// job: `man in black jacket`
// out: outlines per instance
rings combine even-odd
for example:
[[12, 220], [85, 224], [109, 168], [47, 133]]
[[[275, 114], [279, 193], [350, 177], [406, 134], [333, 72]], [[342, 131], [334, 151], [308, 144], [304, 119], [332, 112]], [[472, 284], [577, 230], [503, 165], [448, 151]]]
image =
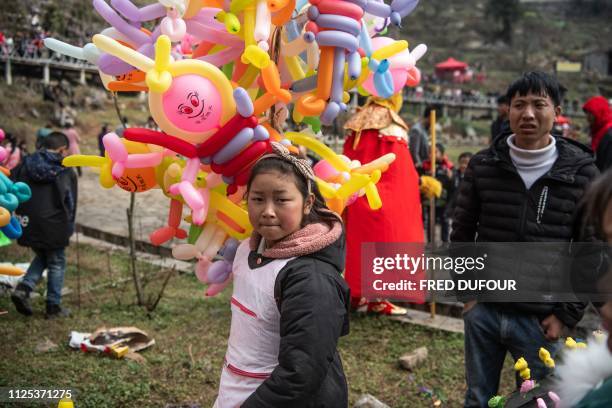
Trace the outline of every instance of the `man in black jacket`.
[[[507, 96], [510, 103], [509, 120], [512, 133], [498, 136], [489, 148], [476, 154], [470, 161], [457, 198], [451, 242], [569, 242], [577, 236], [574, 219], [577, 205], [588, 184], [598, 173], [590, 152], [579, 144], [550, 134], [556, 116], [560, 114], [560, 99], [559, 86], [554, 78], [542, 72], [531, 72], [525, 74], [509, 87]], [[464, 407], [486, 407], [488, 399], [497, 393], [501, 371], [507, 350], [517, 359], [522, 356], [528, 361], [532, 378], [539, 379], [547, 374], [546, 368], [537, 356], [539, 348], [544, 347], [553, 352], [563, 330], [576, 324], [583, 316], [584, 303], [483, 303], [469, 300], [464, 308], [466, 377], [468, 387]], [[555, 262], [554, 256], [542, 252], [541, 255]], [[513, 254], [515, 260], [523, 259], [525, 255]]]
[[23, 228], [23, 233], [18, 243], [23, 246], [31, 247], [36, 255], [22, 280], [16, 288], [11, 297], [18, 311], [26, 316], [33, 315], [29, 300], [30, 293], [41, 279], [43, 271], [47, 268], [47, 295], [46, 318], [64, 317], [69, 314], [68, 310], [61, 307], [61, 294], [66, 266], [65, 249], [74, 230], [77, 198], [77, 179], [73, 170], [62, 166], [61, 161], [68, 153], [69, 140], [63, 133], [53, 132], [43, 139], [41, 149], [26, 158], [22, 165], [13, 172], [14, 179], [28, 184], [32, 191], [32, 198], [17, 209], [16, 214]]

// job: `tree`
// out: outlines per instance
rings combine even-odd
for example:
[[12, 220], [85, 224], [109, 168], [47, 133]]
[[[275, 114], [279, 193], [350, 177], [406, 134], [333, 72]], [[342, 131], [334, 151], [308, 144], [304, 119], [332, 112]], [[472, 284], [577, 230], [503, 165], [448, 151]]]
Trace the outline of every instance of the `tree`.
[[501, 29], [498, 33], [498, 38], [505, 42], [506, 44], [510, 45], [512, 44], [513, 24], [519, 20], [521, 16], [520, 0], [489, 0], [486, 7], [485, 12], [486, 17], [492, 19], [496, 22], [501, 24]]

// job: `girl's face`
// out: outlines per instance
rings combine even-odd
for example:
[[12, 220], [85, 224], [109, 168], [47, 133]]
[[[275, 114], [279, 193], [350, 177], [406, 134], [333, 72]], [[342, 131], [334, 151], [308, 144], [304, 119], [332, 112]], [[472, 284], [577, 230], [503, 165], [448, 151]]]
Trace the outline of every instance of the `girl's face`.
[[295, 177], [272, 170], [256, 175], [250, 186], [247, 198], [249, 219], [255, 230], [265, 239], [268, 247], [300, 229], [303, 217], [310, 213], [314, 199], [313, 195], [305, 201], [297, 187]]

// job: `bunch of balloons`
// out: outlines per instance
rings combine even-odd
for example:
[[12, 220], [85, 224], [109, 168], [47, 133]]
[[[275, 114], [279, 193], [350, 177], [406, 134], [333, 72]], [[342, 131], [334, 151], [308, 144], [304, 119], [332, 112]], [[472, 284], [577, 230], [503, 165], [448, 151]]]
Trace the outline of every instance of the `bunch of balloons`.
[[[148, 91], [148, 108], [160, 131], [136, 128], [126, 129], [122, 139], [112, 132], [102, 138], [107, 152], [104, 157], [78, 155], [65, 158], [64, 165], [100, 167], [100, 184], [108, 189], [115, 185], [136, 193], [158, 186], [171, 201], [167, 225], [151, 234], [151, 242], [160, 245], [174, 238], [187, 239], [187, 243], [175, 247], [174, 256], [183, 259], [199, 258], [198, 277], [221, 287], [231, 275], [215, 272], [212, 278], [204, 272], [217, 252], [231, 253], [236, 240], [246, 239], [252, 231], [242, 200], [251, 169], [258, 158], [271, 150], [271, 141], [278, 141], [297, 151], [292, 143], [305, 146], [323, 157], [318, 183], [331, 208], [339, 212], [358, 195], [365, 194], [373, 210], [382, 206], [375, 184], [395, 158], [391, 154], [367, 164], [355, 163], [337, 155], [315, 139], [311, 130], [333, 122], [339, 113], [346, 110], [351, 89], [385, 98], [399, 92], [406, 84], [415, 85], [421, 79], [416, 63], [427, 49], [422, 44], [409, 51], [407, 42], [380, 36], [389, 24], [398, 24], [417, 6], [418, 0], [394, 0], [389, 6], [381, 0], [179, 0], [164, 0], [139, 8], [129, 0], [93, 0], [94, 9], [110, 25], [81, 49], [48, 37], [44, 44], [54, 51], [89, 61], [97, 66], [104, 85], [110, 91]], [[308, 123], [311, 129], [300, 133], [281, 134], [273, 124], [272, 107], [291, 111], [294, 121]], [[185, 205], [189, 210], [189, 232], [179, 227]]]
[[[0, 246], [11, 244], [9, 240], [18, 239], [22, 234], [21, 222], [12, 214], [18, 206], [31, 198], [31, 191], [28, 185], [22, 182], [12, 182], [7, 176], [11, 172], [7, 169], [0, 166]], [[0, 265], [0, 274], [11, 275], [20, 275], [24, 273], [21, 270], [12, 266]], [[8, 154], [5, 148], [0, 146], [0, 162], [4, 161]], [[0, 142], [4, 139], [5, 133], [0, 128]]]

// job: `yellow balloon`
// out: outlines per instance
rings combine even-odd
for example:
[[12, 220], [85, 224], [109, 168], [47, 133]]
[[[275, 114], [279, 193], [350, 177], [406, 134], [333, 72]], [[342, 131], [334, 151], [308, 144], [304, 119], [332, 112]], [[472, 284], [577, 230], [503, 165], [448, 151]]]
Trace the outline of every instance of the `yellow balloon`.
[[265, 51], [254, 44], [251, 44], [246, 47], [242, 57], [243, 62], [247, 62], [251, 64], [260, 69], [266, 68], [270, 63], [270, 55]]
[[367, 164], [357, 168], [353, 170], [353, 172], [365, 174], [370, 174], [375, 170], [379, 170], [383, 172], [387, 170], [390, 164], [394, 162], [396, 157], [394, 153], [388, 153], [373, 161]]
[[[244, 10], [246, 11], [247, 6], [248, 7], [253, 7], [256, 1], [252, 0], [233, 0], [230, 5], [230, 9], [231, 13], [236, 14]], [[245, 30], [246, 32], [246, 28], [245, 26]]]
[[144, 72], [147, 72], [154, 68], [155, 64], [153, 60], [142, 54], [128, 47], [121, 44], [117, 41], [109, 37], [102, 34], [97, 34], [93, 36], [92, 41], [100, 50], [117, 57]]
[[346, 199], [350, 197], [351, 195], [365, 187], [370, 181], [370, 177], [369, 176], [356, 173], [353, 173], [348, 181], [343, 184], [337, 191], [337, 195], [341, 197]]
[[305, 73], [300, 65], [299, 60], [296, 56], [285, 56], [284, 58], [286, 66], [293, 80], [296, 81], [305, 78]]
[[374, 183], [368, 183], [365, 187], [365, 192], [367, 200], [369, 205], [372, 210], [379, 210], [382, 206], [382, 201], [380, 197], [379, 193]]
[[331, 149], [319, 141], [302, 133], [294, 132], [287, 132], [284, 136], [293, 143], [301, 145], [314, 152], [324, 159], [338, 171], [350, 172], [350, 169], [346, 163]]
[[72, 155], [67, 157], [62, 160], [62, 165], [66, 167], [100, 167], [110, 159], [103, 157], [99, 156], [87, 155]]
[[101, 166], [100, 172], [99, 181], [102, 187], [107, 188], [112, 188], [116, 183], [115, 179], [112, 176], [112, 165], [109, 159], [108, 161]]
[[[248, 218], [248, 213], [243, 209], [224, 196], [214, 191], [210, 191], [210, 208], [214, 210], [216, 221], [221, 228], [223, 228], [227, 234], [234, 238], [241, 240], [245, 239], [251, 235], [252, 231], [252, 227]], [[219, 211], [225, 215], [220, 218]], [[235, 225], [231, 225], [228, 221], [232, 221]], [[226, 216], [228, 220], [225, 219]]]
[[325, 199], [329, 199], [337, 197], [337, 195], [336, 191], [330, 184], [323, 180], [317, 177], [315, 177], [317, 184], [322, 195]]
[[398, 53], [408, 48], [408, 42], [404, 40], [400, 40], [392, 43], [377, 50], [373, 52], [371, 56], [372, 58], [380, 61], [381, 60], [389, 58]]
[[[245, 45], [245, 49], [250, 45], [256, 44], [254, 37], [255, 26], [256, 18], [255, 6], [253, 1], [247, 0], [251, 3], [244, 8], [243, 14], [244, 36]], [[230, 11], [237, 15], [237, 11], [233, 10], [230, 5]], [[232, 1], [232, 5], [236, 4], [236, 1]]]

